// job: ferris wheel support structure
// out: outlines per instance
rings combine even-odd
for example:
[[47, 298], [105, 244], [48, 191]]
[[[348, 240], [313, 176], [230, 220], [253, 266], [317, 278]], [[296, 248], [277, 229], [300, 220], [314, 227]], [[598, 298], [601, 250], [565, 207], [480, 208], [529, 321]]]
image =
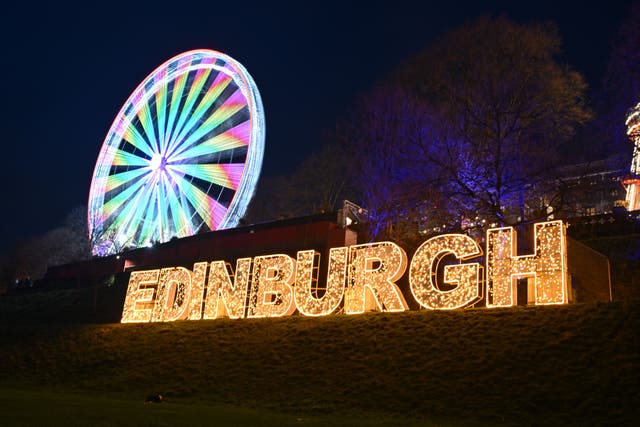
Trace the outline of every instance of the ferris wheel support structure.
[[626, 205], [628, 211], [635, 211], [640, 210], [640, 103], [638, 103], [626, 119], [627, 133], [634, 144], [633, 154], [630, 171], [630, 175], [623, 181], [626, 187]]

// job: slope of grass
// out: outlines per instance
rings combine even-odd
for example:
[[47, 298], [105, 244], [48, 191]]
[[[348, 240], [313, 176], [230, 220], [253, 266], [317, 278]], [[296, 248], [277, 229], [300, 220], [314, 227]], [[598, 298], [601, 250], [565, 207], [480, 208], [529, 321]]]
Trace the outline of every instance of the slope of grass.
[[151, 393], [162, 392], [172, 404], [236, 407], [298, 416], [394, 417], [447, 425], [633, 425], [640, 408], [640, 367], [638, 306], [622, 304], [585, 305], [461, 310], [449, 312], [414, 311], [396, 314], [369, 313], [357, 316], [336, 315], [323, 318], [242, 319], [154, 324], [3, 324], [0, 328], [0, 387], [6, 390], [21, 389], [78, 394], [138, 402]]
[[85, 323], [119, 323], [127, 287], [127, 282], [110, 286], [96, 285], [77, 288], [73, 287], [47, 290], [29, 289], [16, 291], [0, 296], [0, 323], [29, 323], [33, 324], [54, 322]]

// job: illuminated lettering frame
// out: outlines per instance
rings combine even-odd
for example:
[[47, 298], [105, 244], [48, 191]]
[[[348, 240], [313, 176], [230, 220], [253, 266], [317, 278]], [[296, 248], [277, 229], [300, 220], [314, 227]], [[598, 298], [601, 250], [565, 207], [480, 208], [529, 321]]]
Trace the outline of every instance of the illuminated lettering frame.
[[534, 278], [535, 305], [564, 304], [568, 303], [566, 247], [566, 230], [562, 221], [558, 220], [534, 224], [534, 254], [517, 256], [517, 233], [513, 227], [504, 227], [487, 230], [487, 307], [510, 307], [515, 305], [514, 296], [517, 292], [517, 280], [526, 277]]
[[[407, 310], [408, 306], [401, 291], [395, 283], [403, 275], [407, 265], [407, 256], [404, 250], [392, 242], [380, 242], [361, 245], [354, 245], [349, 248], [350, 258], [348, 279], [344, 299], [344, 310], [346, 314], [360, 314], [368, 310], [376, 311], [401, 312]], [[374, 263], [378, 265], [374, 268]]]
[[[268, 317], [279, 317], [292, 314], [295, 310], [293, 291], [293, 286], [295, 270], [295, 261], [289, 256], [285, 254], [270, 255], [254, 257], [253, 264], [249, 303], [247, 317], [253, 318]], [[267, 301], [267, 296], [272, 296], [271, 300]]]
[[[339, 306], [343, 298], [348, 265], [349, 247], [339, 247], [330, 249], [326, 286], [322, 289], [317, 285], [319, 270], [320, 254], [313, 250], [299, 251], [297, 255], [296, 272], [294, 295], [296, 307], [300, 313], [306, 316], [323, 316], [333, 313]], [[321, 289], [325, 292], [321, 297], [317, 295]]]
[[211, 262], [209, 270], [209, 277], [207, 289], [207, 296], [204, 309], [203, 319], [214, 319], [227, 316], [232, 319], [244, 318], [247, 305], [247, 293], [249, 288], [250, 280], [251, 258], [241, 258], [236, 261], [236, 269], [234, 274], [229, 264], [223, 261], [215, 261]]
[[447, 310], [459, 308], [473, 304], [482, 298], [482, 268], [479, 263], [470, 263], [445, 266], [443, 282], [449, 284], [457, 283], [455, 287], [449, 290], [440, 290], [435, 282], [439, 264], [447, 255], [452, 255], [459, 260], [467, 260], [482, 255], [482, 251], [476, 242], [468, 236], [460, 234], [446, 234], [431, 238], [423, 243], [416, 251], [410, 266], [409, 279], [411, 293], [415, 299], [423, 308]]
[[[250, 317], [277, 317], [291, 315], [296, 311], [305, 316], [325, 316], [342, 309], [347, 314], [358, 314], [369, 310], [401, 312], [409, 308], [396, 282], [404, 275], [409, 261], [404, 250], [392, 241], [330, 249], [325, 288], [318, 284], [320, 254], [314, 250], [298, 251], [295, 259], [286, 254], [265, 255], [237, 259], [235, 274], [229, 264], [222, 260], [195, 263], [192, 271], [182, 266], [131, 272], [121, 322], [127, 323]], [[452, 255], [462, 262], [482, 255], [482, 250], [470, 237], [460, 234], [447, 234], [430, 238], [417, 249], [409, 265], [409, 286], [412, 295], [421, 307], [437, 310], [450, 310], [469, 306], [481, 300], [485, 289], [487, 308], [513, 307], [518, 277], [534, 278], [535, 305], [568, 304], [568, 282], [566, 244], [566, 227], [560, 220], [534, 224], [534, 254], [518, 255], [516, 233], [512, 226], [487, 230], [486, 277], [483, 284], [482, 267], [477, 261], [444, 266], [443, 282], [456, 286], [449, 290], [439, 290], [436, 274], [439, 264], [446, 255]]]

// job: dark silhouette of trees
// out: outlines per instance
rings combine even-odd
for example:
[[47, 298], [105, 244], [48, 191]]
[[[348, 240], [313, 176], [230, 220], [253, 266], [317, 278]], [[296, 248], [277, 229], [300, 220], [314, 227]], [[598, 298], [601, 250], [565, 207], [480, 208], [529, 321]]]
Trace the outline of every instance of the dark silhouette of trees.
[[27, 279], [34, 280], [42, 278], [46, 272], [47, 267], [88, 259], [91, 255], [88, 238], [87, 209], [83, 206], [79, 206], [72, 209], [67, 216], [62, 226], [51, 230], [40, 236], [17, 243], [14, 248], [5, 255], [6, 277], [16, 279]]
[[[558, 150], [590, 116], [584, 96], [586, 86], [581, 75], [559, 62], [560, 40], [554, 25], [520, 25], [503, 18], [483, 18], [453, 30], [402, 65], [388, 85], [373, 92], [358, 103], [347, 138], [360, 160], [358, 187], [362, 195], [361, 203], [376, 213], [375, 221], [380, 223], [397, 222], [407, 215], [425, 222], [417, 232], [441, 232], [432, 226], [447, 217], [465, 226], [481, 224], [483, 219], [488, 223], [511, 224], [522, 220], [528, 192], [554, 182], [554, 174], [561, 161]], [[545, 215], [560, 210], [560, 197], [555, 205], [553, 196], [541, 201]], [[397, 212], [400, 207], [414, 209], [415, 213]], [[385, 228], [378, 226], [374, 233]]]
[[299, 165], [291, 175], [261, 178], [254, 198], [245, 217], [245, 222], [254, 223], [332, 211], [338, 209], [343, 199], [349, 198], [352, 193], [348, 175], [349, 163], [349, 157], [348, 148], [336, 142], [328, 142]]
[[91, 250], [88, 238], [88, 233], [87, 206], [76, 206], [69, 212], [65, 218], [63, 229], [66, 236], [65, 245], [66, 250], [64, 252], [65, 263], [67, 262], [85, 260], [91, 258]]
[[636, 1], [632, 5], [626, 18], [612, 42], [611, 55], [603, 79], [601, 88], [596, 97], [596, 103], [598, 114], [594, 128], [594, 133], [600, 144], [600, 150], [601, 155], [624, 154], [623, 159], [628, 162], [631, 155], [632, 146], [626, 133], [625, 121], [629, 112], [640, 100], [640, 2]]
[[503, 18], [481, 18], [472, 24], [453, 30], [425, 51], [406, 63], [400, 73], [401, 82], [418, 91], [421, 97], [442, 112], [443, 123], [451, 137], [442, 140], [446, 145], [438, 152], [447, 151], [447, 157], [433, 159], [455, 185], [458, 194], [474, 202], [482, 216], [489, 216], [501, 223], [509, 222], [507, 209], [514, 204], [519, 204], [520, 193], [553, 177], [553, 173], [562, 160], [558, 154], [558, 147], [571, 138], [577, 127], [589, 118], [584, 96], [586, 86], [581, 75], [558, 63], [556, 58], [560, 51], [560, 40], [555, 27], [547, 24], [522, 26]]
[[397, 85], [391, 85], [378, 88], [358, 98], [349, 118], [339, 125], [340, 133], [337, 139], [349, 149], [350, 167], [350, 181], [356, 186], [358, 195], [356, 202], [367, 208], [370, 238], [381, 237], [406, 241], [419, 239], [418, 230], [446, 224], [442, 215], [451, 213], [447, 200], [443, 197], [442, 182], [439, 172], [428, 164], [428, 159], [434, 156], [435, 141], [439, 139], [438, 130], [433, 124], [436, 120], [433, 112], [411, 92]]

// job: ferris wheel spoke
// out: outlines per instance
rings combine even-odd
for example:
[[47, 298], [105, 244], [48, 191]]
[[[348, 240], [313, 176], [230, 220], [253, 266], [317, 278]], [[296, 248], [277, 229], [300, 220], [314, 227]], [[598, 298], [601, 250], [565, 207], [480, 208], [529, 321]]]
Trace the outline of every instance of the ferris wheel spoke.
[[168, 183], [167, 187], [167, 199], [169, 207], [171, 211], [174, 226], [179, 236], [182, 237], [190, 235], [194, 234], [193, 225], [186, 215], [182, 206], [182, 201], [174, 186]]
[[150, 192], [146, 205], [145, 213], [142, 219], [142, 226], [139, 233], [138, 240], [140, 242], [150, 242], [157, 227], [155, 219], [158, 216], [153, 214], [156, 212], [157, 206], [157, 192]]
[[162, 152], [166, 153], [168, 145], [172, 137], [174, 130], [174, 123], [180, 106], [188, 74], [181, 74], [174, 80], [173, 87], [171, 91], [171, 98], [165, 138], [163, 140]]
[[204, 115], [218, 99], [223, 92], [228, 86], [231, 81], [232, 83], [232, 78], [225, 73], [219, 72], [201, 100], [198, 104], [195, 109], [182, 128], [178, 135], [173, 138], [171, 143], [167, 148], [167, 153], [171, 153], [177, 145], [183, 146], [191, 143], [192, 137], [183, 142], [182, 142], [186, 135], [197, 127]]
[[194, 105], [210, 73], [211, 69], [200, 69], [195, 72], [195, 76], [187, 94], [184, 105], [181, 110], [176, 125], [172, 132], [172, 136], [167, 145], [167, 150], [169, 153], [171, 147], [175, 144], [180, 134], [185, 123], [190, 116]]
[[173, 175], [178, 176], [180, 181], [181, 181], [180, 186], [188, 201], [197, 213], [205, 222], [210, 230], [215, 230], [222, 220], [226, 211], [226, 208], [209, 196], [199, 188], [182, 176], [175, 174]]
[[169, 224], [168, 225], [167, 211], [165, 207], [166, 199], [167, 199], [165, 186], [162, 178], [157, 182], [157, 207], [158, 205], [157, 227], [156, 227], [159, 241], [164, 241], [165, 233]]
[[148, 142], [140, 133], [134, 124], [128, 118], [124, 117], [117, 121], [113, 126], [115, 127], [114, 134], [114, 138], [122, 139], [151, 157], [153, 154], [153, 149]]
[[111, 165], [116, 166], [148, 166], [149, 160], [138, 156], [134, 154], [120, 149], [116, 149], [113, 158]]
[[248, 146], [251, 134], [250, 121], [245, 121], [234, 127], [209, 139], [204, 140], [182, 151], [176, 153], [171, 156], [171, 160], [179, 162], [188, 161], [189, 159], [235, 148]]
[[161, 180], [162, 196], [162, 202], [160, 205], [165, 214], [164, 217], [165, 221], [162, 225], [161, 235], [163, 236], [168, 233], [175, 235], [178, 229], [174, 216], [175, 201], [172, 197], [173, 189], [168, 174], [162, 174]]
[[214, 80], [209, 87], [196, 108], [192, 116], [189, 120], [189, 124], [193, 124], [201, 118], [207, 110], [209, 110], [212, 105], [232, 81], [232, 77], [222, 72], [218, 72]]
[[235, 190], [237, 189], [244, 169], [244, 164], [181, 164], [177, 165], [172, 165], [171, 168], [180, 172], [200, 179], [221, 186]]
[[225, 121], [244, 108], [246, 108], [246, 104], [242, 92], [238, 89], [219, 107], [182, 143], [183, 147], [187, 148], [198, 141], [201, 138], [216, 128]]
[[138, 180], [134, 184], [120, 192], [113, 197], [106, 203], [104, 204], [103, 211], [103, 217], [104, 219], [108, 218], [118, 209], [126, 202], [136, 195], [136, 193], [143, 189], [143, 186], [148, 183], [148, 180]]
[[150, 196], [150, 191], [144, 189], [144, 186], [143, 189], [134, 193], [134, 196], [126, 200], [119, 206], [117, 210], [113, 212], [113, 217], [110, 223], [110, 228], [114, 230], [116, 240], [119, 244], [123, 244], [130, 239], [125, 237], [134, 235], [131, 231], [135, 225], [136, 215], [143, 210], [145, 202]]
[[143, 187], [141, 191], [136, 192], [135, 196], [126, 201], [122, 206], [113, 222], [119, 224], [119, 229], [126, 235], [132, 235], [135, 228], [140, 218], [141, 213], [144, 212], [146, 205], [153, 195], [153, 190], [148, 189], [148, 187]]
[[143, 176], [148, 173], [148, 168], [139, 168], [132, 170], [111, 175], [106, 178], [105, 191], [108, 192], [113, 190], [119, 187]]
[[136, 197], [123, 205], [123, 207], [114, 223], [119, 224], [120, 233], [124, 236], [135, 236], [135, 230], [139, 222], [141, 213], [144, 212], [146, 206], [151, 196], [152, 191], [141, 191], [137, 193]]
[[146, 102], [142, 103], [137, 115], [140, 122], [147, 137], [147, 139], [151, 144], [155, 152], [159, 152], [160, 148], [156, 137], [152, 115], [150, 109], [149, 103], [152, 98], [149, 98]]
[[157, 118], [159, 153], [163, 153], [164, 141], [166, 137], [165, 133], [166, 111], [167, 85], [165, 78], [166, 70], [164, 70], [155, 77], [160, 83], [157, 91], [155, 95], [156, 116]]
[[148, 141], [147, 141], [133, 124], [129, 124], [125, 130], [122, 136], [123, 139], [135, 147], [139, 149], [150, 157], [154, 156], [153, 155], [153, 148], [150, 146]]

